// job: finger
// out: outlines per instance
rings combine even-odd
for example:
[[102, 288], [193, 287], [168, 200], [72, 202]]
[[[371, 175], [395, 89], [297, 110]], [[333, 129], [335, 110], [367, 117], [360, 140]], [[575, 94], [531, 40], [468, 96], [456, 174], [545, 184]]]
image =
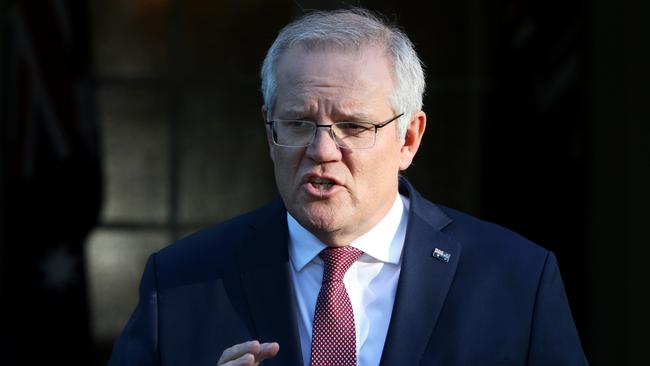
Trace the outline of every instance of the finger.
[[231, 361], [236, 360], [247, 354], [256, 355], [260, 352], [260, 344], [257, 340], [253, 340], [235, 345], [224, 350], [221, 356], [218, 361], [218, 365]]
[[247, 353], [236, 359], [223, 363], [218, 363], [218, 366], [255, 366], [259, 364], [255, 361], [255, 357], [253, 354]]
[[268, 343], [264, 343], [260, 345], [260, 351], [258, 355], [257, 362], [260, 362], [267, 359], [275, 357], [279, 351], [279, 344], [276, 342], [272, 342]]

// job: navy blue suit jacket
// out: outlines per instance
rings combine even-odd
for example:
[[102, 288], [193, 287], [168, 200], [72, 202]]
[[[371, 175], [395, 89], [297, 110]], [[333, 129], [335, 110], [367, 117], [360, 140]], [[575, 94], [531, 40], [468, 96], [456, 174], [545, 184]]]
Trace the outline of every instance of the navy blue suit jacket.
[[[431, 203], [420, 196], [407, 181], [401, 180], [399, 190], [410, 198], [409, 218], [395, 303], [381, 360], [381, 366], [424, 365], [454, 366], [501, 365], [587, 365], [572, 318], [556, 261], [552, 253], [501, 227]], [[141, 283], [139, 304], [114, 347], [110, 365], [214, 365], [225, 348], [251, 339], [280, 342], [280, 353], [264, 365], [302, 365], [289, 266], [286, 210], [279, 200], [268, 206], [192, 235], [154, 254], [149, 258]], [[448, 262], [431, 256], [436, 248], [451, 255]]]

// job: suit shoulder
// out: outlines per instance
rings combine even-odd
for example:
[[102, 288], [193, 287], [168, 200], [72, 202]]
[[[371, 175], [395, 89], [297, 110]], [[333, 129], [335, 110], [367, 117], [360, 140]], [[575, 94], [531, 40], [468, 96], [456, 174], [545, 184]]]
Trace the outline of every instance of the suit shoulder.
[[463, 212], [433, 203], [423, 197], [406, 181], [400, 181], [404, 193], [410, 197], [410, 215], [420, 218], [430, 226], [460, 243], [462, 247], [463, 257], [481, 257], [483, 261], [496, 263], [503, 259], [508, 259], [512, 261], [544, 263], [550, 252], [515, 232], [496, 224], [478, 218]]
[[[491, 222], [483, 220], [462, 212], [442, 206], [434, 205], [448, 218], [448, 222], [440, 232], [460, 245], [460, 255], [459, 270], [456, 274], [457, 280], [470, 288], [480, 283], [498, 284], [505, 291], [515, 291], [519, 289], [529, 289], [533, 294], [549, 261], [552, 256], [551, 252], [517, 233], [511, 230]], [[477, 277], [482, 281], [476, 282]]]
[[202, 229], [183, 238], [173, 243], [154, 254], [156, 258], [156, 271], [159, 277], [159, 285], [166, 287], [176, 286], [181, 284], [217, 278], [230, 271], [237, 263], [236, 259], [238, 247], [249, 238], [256, 226], [266, 221], [266, 217], [277, 213], [284, 209], [282, 205], [276, 201], [267, 206], [248, 212], [207, 228]]
[[444, 232], [458, 239], [463, 244], [463, 255], [474, 255], [478, 257], [496, 259], [498, 258], [524, 264], [536, 263], [542, 266], [551, 252], [521, 235], [509, 229], [499, 225], [447, 207], [436, 205], [441, 210], [451, 219], [449, 224], [444, 228]]

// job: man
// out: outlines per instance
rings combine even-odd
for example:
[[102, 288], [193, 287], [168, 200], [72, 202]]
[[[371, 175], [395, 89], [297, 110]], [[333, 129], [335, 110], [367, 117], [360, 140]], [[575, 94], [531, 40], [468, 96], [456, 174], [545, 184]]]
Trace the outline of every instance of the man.
[[281, 201], [188, 237], [150, 257], [142, 279], [139, 304], [114, 348], [111, 365], [256, 365], [262, 362], [274, 365], [586, 365], [553, 254], [507, 230], [426, 201], [399, 173], [410, 166], [425, 130], [426, 114], [421, 110], [424, 79], [421, 64], [406, 35], [363, 10], [311, 13], [284, 28], [269, 51], [262, 67], [263, 113], [267, 126], [269, 148]]

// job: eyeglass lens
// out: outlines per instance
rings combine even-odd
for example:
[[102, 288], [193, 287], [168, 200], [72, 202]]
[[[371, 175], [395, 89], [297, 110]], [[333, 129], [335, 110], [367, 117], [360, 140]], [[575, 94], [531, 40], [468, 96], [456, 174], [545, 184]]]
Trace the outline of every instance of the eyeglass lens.
[[[373, 146], [375, 141], [375, 127], [372, 123], [358, 122], [339, 122], [326, 126], [331, 128], [331, 134], [338, 146], [344, 148], [368, 148]], [[317, 128], [322, 127], [311, 121], [275, 121], [273, 125], [274, 132], [273, 136], [275, 141], [278, 145], [294, 147], [309, 146], [315, 137]]]

